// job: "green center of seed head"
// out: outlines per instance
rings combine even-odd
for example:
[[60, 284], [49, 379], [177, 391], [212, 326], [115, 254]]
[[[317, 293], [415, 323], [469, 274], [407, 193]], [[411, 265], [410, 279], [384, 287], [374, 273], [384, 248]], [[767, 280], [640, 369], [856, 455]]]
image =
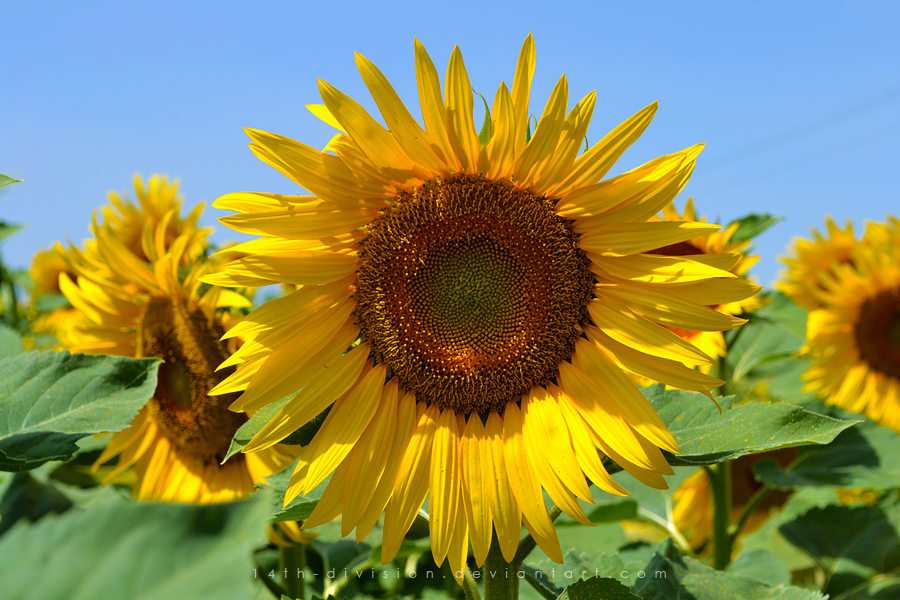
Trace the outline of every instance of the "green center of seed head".
[[479, 346], [499, 342], [521, 308], [523, 272], [520, 264], [507, 250], [492, 240], [482, 236], [448, 242], [426, 257], [424, 267], [417, 271], [414, 284], [424, 293], [415, 296], [435, 331], [450, 340]]

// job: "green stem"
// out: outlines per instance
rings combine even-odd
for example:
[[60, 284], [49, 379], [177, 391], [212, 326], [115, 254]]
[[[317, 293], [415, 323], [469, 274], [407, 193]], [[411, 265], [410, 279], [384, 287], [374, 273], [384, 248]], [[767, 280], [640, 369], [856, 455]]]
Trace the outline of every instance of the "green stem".
[[656, 526], [671, 536], [682, 552], [694, 558], [695, 554], [690, 544], [680, 531], [677, 529], [673, 523], [644, 508], [639, 508], [637, 517]]
[[483, 566], [484, 578], [484, 600], [516, 600], [518, 596], [518, 581], [517, 572], [521, 563], [515, 563], [515, 557], [513, 563], [507, 563], [502, 555], [496, 535], [494, 535], [488, 554]]
[[462, 585], [466, 600], [481, 600], [481, 597], [471, 570], [466, 566], [464, 573], [464, 577]]
[[725, 569], [731, 561], [732, 539], [729, 533], [729, 528], [732, 509], [731, 476], [730, 462], [727, 461], [705, 467], [711, 486], [713, 498], [713, 532], [714, 554], [714, 568], [721, 570]]
[[280, 547], [281, 561], [281, 569], [285, 576], [285, 590], [288, 596], [294, 600], [305, 600], [305, 580], [304, 576], [306, 551], [306, 546], [302, 544]]
[[326, 580], [322, 596], [326, 599], [330, 597], [337, 598], [338, 594], [357, 574], [377, 566], [378, 561], [371, 558], [351, 569], [350, 576], [344, 576], [340, 578], [335, 578], [330, 585], [327, 579]]

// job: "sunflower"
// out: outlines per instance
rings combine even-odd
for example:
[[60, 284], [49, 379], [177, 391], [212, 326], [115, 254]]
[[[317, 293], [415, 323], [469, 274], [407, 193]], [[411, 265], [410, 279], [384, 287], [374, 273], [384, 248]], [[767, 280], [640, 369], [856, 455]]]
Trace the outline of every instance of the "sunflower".
[[781, 278], [777, 285], [778, 289], [793, 299], [796, 303], [809, 310], [814, 310], [823, 306], [826, 302], [827, 290], [832, 287], [843, 271], [854, 269], [852, 257], [853, 252], [858, 243], [852, 223], [848, 222], [842, 230], [829, 216], [826, 220], [827, 236], [812, 228], [813, 239], [796, 238], [793, 242], [792, 256], [782, 256], [781, 261], [789, 268], [780, 274]]
[[543, 501], [542, 487], [562, 510], [582, 523], [591, 524], [577, 501], [593, 502], [586, 477], [604, 491], [627, 496], [599, 460], [605, 454], [645, 484], [665, 489], [663, 474], [672, 473], [661, 451], [679, 452], [676, 442], [653, 408], [626, 376], [626, 370], [685, 389], [707, 391], [721, 382], [687, 367], [713, 360], [666, 327], [723, 331], [744, 322], [706, 307], [747, 298], [757, 289], [730, 272], [741, 256], [731, 253], [690, 256], [653, 254], [649, 251], [720, 229], [700, 222], [649, 222], [687, 183], [702, 145], [664, 156], [615, 178], [600, 181], [623, 152], [641, 135], [656, 111], [655, 103], [640, 111], [579, 156], [597, 94], [590, 93], [567, 112], [568, 86], [564, 75], [551, 94], [533, 136], [528, 135], [528, 102], [535, 61], [534, 42], [529, 34], [520, 53], [511, 91], [501, 83], [490, 114], [490, 137], [482, 146], [473, 123], [473, 94], [458, 46], [451, 55], [442, 93], [438, 72], [422, 45], [415, 41], [415, 63], [424, 128], [411, 116], [384, 75], [361, 54], [356, 63], [386, 123], [384, 128], [354, 101], [324, 81], [318, 82], [324, 105], [310, 106], [312, 112], [339, 130], [323, 152], [275, 133], [247, 129], [254, 154], [315, 195], [236, 193], [219, 198], [213, 206], [237, 212], [219, 220], [237, 231], [263, 236], [236, 247], [248, 255], [203, 280], [220, 285], [300, 284], [300, 290], [259, 307], [228, 333], [247, 339], [231, 360], [239, 368], [212, 393], [244, 392], [231, 408], [251, 411], [300, 390], [244, 448], [247, 454], [264, 450], [331, 407], [315, 438], [303, 450], [284, 501], [288, 502], [334, 475], [304, 528], [341, 516], [343, 534], [364, 538], [384, 512], [382, 562], [390, 563], [427, 496], [432, 550], [438, 565], [447, 558], [455, 574], [461, 574], [470, 540], [477, 565], [485, 561], [494, 531], [504, 559], [513, 559], [523, 523], [550, 558], [562, 563], [560, 544]]
[[[79, 319], [63, 338], [64, 347], [75, 352], [163, 358], [154, 395], [128, 428], [115, 434], [95, 464], [95, 469], [118, 455], [118, 464], [104, 477], [105, 484], [133, 465], [138, 479], [132, 491], [138, 499], [204, 503], [226, 501], [249, 495], [256, 483], [293, 461], [296, 454], [278, 447], [219, 466], [235, 432], [248, 417], [226, 410], [233, 397], [208, 397], [207, 392], [223, 380], [230, 370], [215, 370], [238, 346], [237, 338], [226, 344], [218, 340], [236, 320], [221, 307], [249, 307], [249, 299], [234, 291], [203, 286], [198, 279], [212, 267], [201, 255], [208, 232], [192, 225], [201, 212], [194, 210], [191, 221], [178, 220], [179, 205], [170, 198], [152, 205], [163, 214], [159, 219], [147, 214], [142, 235], [140, 257], [124, 244], [116, 228], [122, 221], [95, 223], [87, 251], [57, 246], [74, 276], [61, 272], [58, 286], [78, 312]], [[126, 203], [115, 205], [126, 215], [143, 210]], [[174, 239], [171, 235], [173, 221], [178, 223]]]
[[854, 245], [848, 259], [850, 267], [836, 269], [830, 280], [823, 280], [822, 306], [809, 312], [807, 326], [807, 343], [800, 353], [814, 362], [802, 376], [807, 383], [804, 390], [817, 392], [826, 402], [869, 417], [900, 432], [900, 221], [890, 217], [889, 223], [870, 223], [862, 240]]

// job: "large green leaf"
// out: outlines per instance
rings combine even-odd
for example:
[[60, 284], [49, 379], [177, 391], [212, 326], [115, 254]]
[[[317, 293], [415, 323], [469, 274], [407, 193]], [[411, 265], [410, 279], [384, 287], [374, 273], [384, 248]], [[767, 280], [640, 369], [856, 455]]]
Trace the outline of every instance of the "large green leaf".
[[0, 576], [4, 597], [22, 600], [114, 600], [189, 599], [244, 600], [253, 594], [251, 550], [264, 542], [265, 525], [268, 514], [267, 499], [262, 498], [238, 503], [200, 506], [159, 503], [133, 503], [100, 507], [86, 511], [72, 510], [58, 517], [47, 517], [32, 526], [17, 526], [0, 540]]
[[811, 412], [791, 404], [779, 402], [758, 402], [732, 406], [733, 397], [720, 400], [723, 410], [721, 414], [709, 399], [698, 393], [666, 389], [660, 384], [642, 390], [678, 442], [681, 454], [675, 456], [667, 455], [670, 464], [677, 466], [704, 465], [786, 447], [830, 443], [840, 432], [862, 421], [842, 420]]
[[677, 598], [689, 598], [693, 600], [810, 600], [826, 600], [823, 596], [817, 592], [789, 586], [769, 586], [755, 579], [731, 574], [713, 569], [689, 557], [682, 556], [669, 538], [661, 543], [654, 557], [646, 567], [644, 578], [639, 578], [631, 591], [646, 600], [671, 600]]
[[0, 361], [0, 470], [21, 471], [33, 469], [50, 460], [65, 460], [77, 450], [76, 440], [94, 433], [119, 431], [127, 427], [155, 390], [159, 359], [134, 359], [106, 356], [94, 356], [48, 351], [24, 354]]
[[779, 489], [793, 489], [806, 486], [826, 486], [848, 488], [883, 489], [900, 488], [900, 465], [896, 459], [900, 454], [900, 434], [891, 429], [878, 426], [874, 421], [866, 420], [863, 424], [843, 432], [830, 444], [803, 448], [797, 461], [788, 469], [783, 469], [771, 460], [762, 460], [754, 466], [754, 472], [761, 481]]
[[[845, 598], [900, 598], [900, 544], [900, 502], [893, 496], [876, 505], [830, 506], [812, 509], [795, 520], [778, 528], [785, 538], [813, 558], [826, 574], [825, 592], [834, 596], [846, 593]], [[868, 594], [867, 583], [878, 584], [879, 590], [876, 595]]]

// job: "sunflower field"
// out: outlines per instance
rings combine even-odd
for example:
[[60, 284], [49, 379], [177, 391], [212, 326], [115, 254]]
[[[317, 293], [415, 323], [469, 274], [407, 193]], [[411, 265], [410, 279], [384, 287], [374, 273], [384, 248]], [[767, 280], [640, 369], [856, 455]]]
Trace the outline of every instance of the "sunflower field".
[[[642, 108], [591, 145], [586, 141], [597, 93], [573, 100], [564, 74], [541, 109], [529, 105], [537, 51], [531, 34], [520, 49], [510, 86], [501, 82], [493, 98], [476, 97], [458, 46], [442, 74], [416, 39], [414, 72], [422, 118], [403, 102], [381, 70], [359, 53], [355, 64], [380, 114], [373, 115], [337, 88], [320, 79], [321, 102], [307, 108], [335, 132], [324, 149], [271, 132], [247, 128], [252, 154], [285, 176], [280, 189], [226, 194], [211, 204], [221, 225], [253, 239], [216, 246], [199, 222], [204, 206], [185, 204], [176, 179], [134, 176], [132, 194], [115, 193], [84, 220], [92, 236], [81, 242], [49, 240], [27, 269], [0, 262], [0, 599], [142, 599], [290, 600], [335, 598], [864, 600], [900, 598], [900, 220], [839, 225], [830, 219], [790, 247], [778, 285], [766, 290], [754, 280], [754, 238], [779, 222], [778, 215], [752, 213], [726, 224], [702, 216], [714, 208], [680, 195], [704, 147], [671, 148], [642, 166], [618, 160], [652, 123], [657, 103]], [[0, 216], [6, 191], [30, 184], [0, 174]], [[0, 221], [0, 242], [19, 227]]]

